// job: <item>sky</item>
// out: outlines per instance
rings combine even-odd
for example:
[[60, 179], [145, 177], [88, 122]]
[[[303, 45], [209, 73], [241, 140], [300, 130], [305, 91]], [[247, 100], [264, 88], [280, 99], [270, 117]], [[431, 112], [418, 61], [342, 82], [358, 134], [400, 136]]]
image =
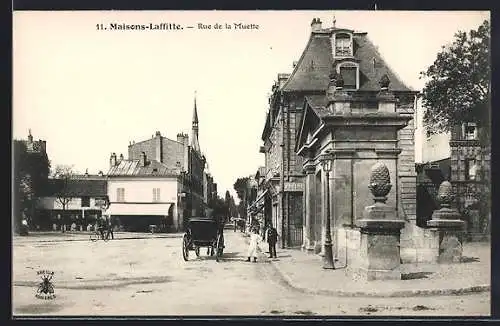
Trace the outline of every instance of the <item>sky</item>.
[[[417, 12], [393, 11], [107, 11], [64, 12], [13, 12], [13, 139], [27, 139], [29, 128], [35, 140], [41, 139], [47, 141], [47, 152], [52, 165], [72, 165], [77, 172], [106, 173], [109, 167], [109, 157], [112, 152], [126, 154], [129, 143], [148, 139], [158, 131], [167, 138], [176, 139], [177, 132], [191, 133], [194, 97], [196, 93], [199, 122], [199, 144], [206, 157], [220, 196], [228, 189], [234, 194], [233, 184], [238, 177], [254, 174], [264, 163], [264, 154], [259, 153], [270, 91], [278, 73], [292, 73], [292, 63], [298, 60], [309, 39], [311, 20], [316, 17], [321, 19], [324, 27], [330, 27], [335, 16], [336, 26], [366, 32], [386, 61], [407, 85], [419, 91], [424, 85], [418, 74], [432, 64], [443, 45], [451, 43], [456, 32], [475, 29], [490, 16], [488, 11]], [[184, 28], [177, 30], [110, 30], [113, 24], [175, 24]], [[259, 25], [251, 30], [234, 28], [238, 23]], [[199, 29], [199, 24], [211, 25], [211, 29]], [[215, 29], [217, 23], [224, 28]], [[225, 29], [227, 23], [233, 29]]]

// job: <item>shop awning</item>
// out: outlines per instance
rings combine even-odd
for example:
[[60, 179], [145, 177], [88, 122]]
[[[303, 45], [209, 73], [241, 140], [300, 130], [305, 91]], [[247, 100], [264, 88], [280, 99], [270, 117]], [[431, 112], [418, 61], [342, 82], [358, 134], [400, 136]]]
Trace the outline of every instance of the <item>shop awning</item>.
[[106, 215], [140, 215], [149, 216], [153, 215], [166, 216], [169, 214], [169, 209], [173, 203], [112, 203], [109, 208], [105, 212]]
[[257, 197], [254, 203], [255, 204], [257, 204], [258, 206], [259, 201], [263, 200], [264, 196], [268, 193], [269, 190], [267, 189]]

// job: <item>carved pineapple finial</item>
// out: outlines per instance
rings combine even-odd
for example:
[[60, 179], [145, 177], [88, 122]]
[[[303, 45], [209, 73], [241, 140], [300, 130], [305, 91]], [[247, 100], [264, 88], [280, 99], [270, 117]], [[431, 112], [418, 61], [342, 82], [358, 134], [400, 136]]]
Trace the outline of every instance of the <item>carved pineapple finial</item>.
[[385, 203], [387, 199], [387, 196], [390, 191], [392, 186], [390, 182], [390, 176], [389, 171], [387, 167], [384, 163], [378, 162], [372, 166], [371, 171], [370, 179], [370, 183], [368, 187], [372, 193], [374, 197], [375, 202]]
[[448, 181], [444, 181], [440, 184], [438, 192], [438, 199], [442, 208], [450, 208], [455, 196], [453, 192], [452, 186], [450, 182]]
[[381, 88], [381, 90], [388, 90], [390, 82], [390, 80], [387, 74], [384, 74], [381, 78], [379, 82], [379, 84]]
[[342, 89], [344, 85], [344, 81], [341, 75], [337, 73], [335, 81], [335, 85], [337, 89]]
[[329, 81], [335, 83], [335, 82], [337, 78], [337, 73], [335, 69], [332, 69], [329, 74]]

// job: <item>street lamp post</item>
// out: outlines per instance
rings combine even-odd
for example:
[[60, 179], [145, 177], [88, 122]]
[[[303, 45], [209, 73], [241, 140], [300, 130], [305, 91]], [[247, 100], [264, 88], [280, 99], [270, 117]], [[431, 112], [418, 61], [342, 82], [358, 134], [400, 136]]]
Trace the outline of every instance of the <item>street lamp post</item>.
[[326, 216], [325, 227], [326, 231], [325, 236], [324, 250], [323, 269], [335, 269], [333, 255], [332, 244], [332, 240], [330, 226], [330, 198], [329, 175], [332, 169], [332, 161], [331, 157], [327, 154], [322, 161], [322, 166], [324, 171], [326, 175]]

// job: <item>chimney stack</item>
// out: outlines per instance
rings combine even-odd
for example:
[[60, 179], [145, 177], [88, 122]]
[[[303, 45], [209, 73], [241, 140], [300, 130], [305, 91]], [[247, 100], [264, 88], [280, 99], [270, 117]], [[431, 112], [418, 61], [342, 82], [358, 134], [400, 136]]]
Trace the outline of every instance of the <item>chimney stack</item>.
[[188, 144], [189, 146], [189, 137], [188, 135], [183, 133], [179, 133], [178, 135], [177, 133], [177, 141], [181, 143], [182, 143], [187, 146]]
[[110, 159], [110, 167], [113, 167], [117, 165], [117, 162], [116, 153], [112, 153]]
[[120, 154], [118, 163], [122, 161], [124, 158], [123, 154]]
[[320, 19], [318, 18], [313, 18], [312, 22], [311, 23], [311, 31], [314, 32], [321, 30], [322, 26], [322, 23]]
[[141, 152], [140, 165], [142, 167], [146, 166], [147, 164], [147, 158], [145, 152]]
[[184, 143], [184, 138], [182, 133], [178, 133], [177, 136], [177, 141], [180, 143]]
[[155, 138], [155, 143], [156, 157], [156, 161], [163, 163], [162, 156], [162, 137], [160, 131], [156, 131]]

